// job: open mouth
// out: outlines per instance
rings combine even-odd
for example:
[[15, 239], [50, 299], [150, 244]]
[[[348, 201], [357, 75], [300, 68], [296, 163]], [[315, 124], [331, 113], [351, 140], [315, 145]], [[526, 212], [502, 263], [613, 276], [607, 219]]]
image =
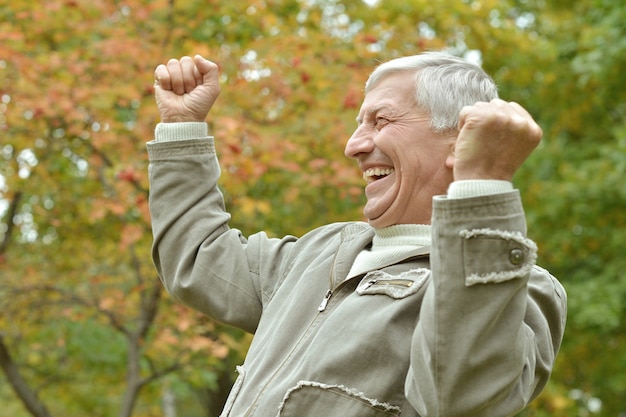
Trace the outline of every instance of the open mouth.
[[370, 168], [363, 172], [363, 177], [367, 183], [371, 183], [375, 181], [379, 180], [391, 174], [395, 171], [393, 168]]

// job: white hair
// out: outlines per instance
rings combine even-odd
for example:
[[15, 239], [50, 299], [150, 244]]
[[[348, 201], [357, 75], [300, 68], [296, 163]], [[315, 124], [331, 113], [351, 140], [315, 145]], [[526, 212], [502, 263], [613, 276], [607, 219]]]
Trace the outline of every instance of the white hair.
[[493, 79], [478, 66], [458, 57], [441, 52], [427, 52], [417, 55], [398, 58], [379, 65], [371, 74], [365, 85], [365, 93], [369, 92], [380, 80], [390, 74], [401, 72], [415, 72], [415, 97], [417, 105], [422, 109], [428, 112], [431, 118], [431, 128], [436, 132], [444, 132], [458, 129], [459, 113], [463, 107], [481, 101], [490, 101], [498, 96], [497, 87]]

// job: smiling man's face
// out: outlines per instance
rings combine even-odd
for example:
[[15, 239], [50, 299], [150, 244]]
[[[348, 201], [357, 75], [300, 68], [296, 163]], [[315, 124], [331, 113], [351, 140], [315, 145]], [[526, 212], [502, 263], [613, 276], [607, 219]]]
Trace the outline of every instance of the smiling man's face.
[[357, 161], [367, 183], [365, 190], [367, 201], [363, 211], [372, 226], [377, 228], [400, 224], [430, 224], [432, 196], [445, 194], [452, 179], [452, 169], [446, 166], [446, 159], [452, 154], [455, 138], [454, 134], [435, 134], [430, 128], [430, 119], [427, 113], [419, 109], [415, 101], [414, 75], [410, 72], [398, 72], [386, 76], [367, 93], [357, 118], [358, 127], [346, 144], [345, 155]]

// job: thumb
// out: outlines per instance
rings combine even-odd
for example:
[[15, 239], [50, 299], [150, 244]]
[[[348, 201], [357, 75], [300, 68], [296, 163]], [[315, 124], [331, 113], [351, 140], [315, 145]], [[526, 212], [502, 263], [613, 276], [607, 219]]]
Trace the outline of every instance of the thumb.
[[206, 59], [197, 53], [194, 57], [195, 64], [202, 77], [203, 85], [215, 85], [219, 74], [219, 66], [215, 63]]

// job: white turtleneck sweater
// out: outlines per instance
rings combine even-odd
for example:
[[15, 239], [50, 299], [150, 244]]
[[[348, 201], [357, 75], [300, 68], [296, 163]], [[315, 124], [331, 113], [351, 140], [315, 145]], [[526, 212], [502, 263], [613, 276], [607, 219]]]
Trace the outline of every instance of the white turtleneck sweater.
[[371, 246], [361, 251], [355, 260], [348, 275], [349, 278], [376, 269], [388, 259], [393, 257], [400, 256], [404, 253], [425, 246], [429, 246], [431, 242], [431, 234], [430, 225], [418, 224], [401, 224], [378, 229], [375, 229], [375, 234]]
[[[350, 277], [372, 270], [382, 263], [386, 258], [398, 256], [423, 246], [429, 246], [431, 242], [431, 230], [430, 225], [420, 224], [399, 224], [375, 230], [375, 235], [371, 246], [361, 252], [357, 257], [348, 275]], [[468, 180], [464, 181], [456, 181], [450, 184], [446, 197], [451, 199], [472, 197], [496, 194], [506, 192], [513, 189], [512, 183], [507, 181], [491, 180]], [[203, 122], [190, 122], [186, 123], [159, 123], [155, 130], [155, 141], [160, 142], [180, 140], [188, 140], [208, 137], [208, 125]]]

